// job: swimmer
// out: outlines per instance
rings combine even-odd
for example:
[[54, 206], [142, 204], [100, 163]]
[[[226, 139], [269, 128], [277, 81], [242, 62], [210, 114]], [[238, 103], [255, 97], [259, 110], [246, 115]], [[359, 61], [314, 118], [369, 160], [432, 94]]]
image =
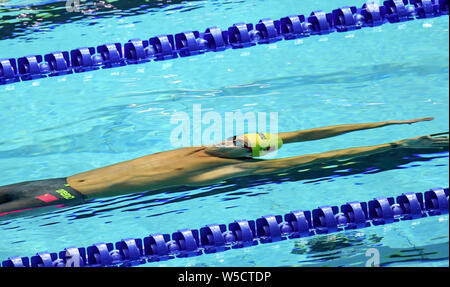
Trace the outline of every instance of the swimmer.
[[346, 160], [378, 153], [398, 148], [411, 148], [415, 149], [428, 148], [446, 149], [449, 145], [449, 138], [440, 134], [424, 136], [371, 146], [356, 147], [278, 159], [257, 159], [261, 156], [278, 149], [284, 144], [324, 139], [355, 131], [373, 129], [393, 125], [411, 124], [424, 121], [430, 121], [434, 118], [422, 118], [404, 121], [386, 121], [382, 122], [340, 125], [275, 134], [258, 133], [236, 136], [214, 145], [181, 148], [157, 153], [73, 175], [66, 178], [60, 178], [23, 182], [0, 187], [0, 216], [30, 210], [51, 206], [70, 206], [80, 204], [90, 199], [157, 190], [173, 187], [210, 185], [228, 179], [245, 176], [274, 174], [289, 170], [337, 160]]

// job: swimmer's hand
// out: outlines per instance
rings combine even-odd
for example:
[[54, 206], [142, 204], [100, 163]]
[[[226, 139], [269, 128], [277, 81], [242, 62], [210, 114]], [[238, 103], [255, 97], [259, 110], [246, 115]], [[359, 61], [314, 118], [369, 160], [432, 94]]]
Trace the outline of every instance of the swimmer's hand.
[[427, 136], [422, 136], [414, 138], [408, 139], [403, 140], [396, 142], [400, 147], [409, 148], [414, 148], [418, 149], [423, 148], [440, 148], [442, 149], [449, 148], [449, 137], [433, 137], [429, 135], [425, 135]]
[[432, 117], [427, 117], [425, 118], [421, 118], [408, 120], [400, 121], [389, 121], [389, 123], [394, 124], [411, 124], [424, 121], [431, 121], [435, 119]]

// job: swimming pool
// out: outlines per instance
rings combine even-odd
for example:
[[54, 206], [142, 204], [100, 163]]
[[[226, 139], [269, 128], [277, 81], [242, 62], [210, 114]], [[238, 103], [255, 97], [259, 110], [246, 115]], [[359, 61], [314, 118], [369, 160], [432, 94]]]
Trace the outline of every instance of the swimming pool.
[[[448, 16], [358, 30], [353, 32], [331, 34], [197, 56], [17, 83], [0, 87], [1, 104], [0, 185], [35, 179], [61, 177], [171, 148], [169, 138], [175, 126], [169, 122], [172, 115], [180, 111], [192, 114], [194, 105], [201, 105], [203, 111], [215, 111], [222, 114], [239, 110], [246, 112], [278, 112], [278, 130], [287, 131], [337, 124], [402, 119], [435, 116], [435, 121], [400, 127], [386, 127], [381, 130], [363, 131], [317, 142], [285, 146], [276, 156], [284, 157], [355, 146], [370, 145], [448, 130]], [[312, 209], [324, 204], [332, 205], [354, 200], [366, 201], [378, 196], [393, 196], [405, 191], [421, 192], [433, 187], [448, 187], [448, 153], [429, 153], [404, 161], [383, 159], [382, 169], [374, 173], [362, 168], [348, 174], [335, 167], [334, 172], [309, 173], [298, 178], [261, 185], [229, 187], [222, 184], [185, 191], [179, 190], [150, 194], [140, 194], [97, 200], [82, 206], [39, 216], [0, 222], [1, 233], [0, 258], [34, 255], [37, 251], [58, 251], [70, 246], [88, 246], [98, 241], [114, 242], [126, 237], [144, 237], [154, 232], [169, 233], [181, 228], [198, 228], [211, 223], [227, 223], [237, 219], [252, 219], [268, 213], [279, 214], [298, 209]], [[6, 58], [90, 46], [189, 30], [202, 30], [213, 25], [225, 28], [241, 20], [254, 23], [263, 18], [277, 19], [295, 13], [307, 13], [320, 9], [328, 11], [350, 3], [343, 0], [317, 4], [312, 1], [220, 1], [158, 2], [144, 7], [137, 1], [135, 7], [122, 7], [124, 1], [112, 1], [96, 15], [67, 14], [63, 1], [34, 6], [35, 12], [27, 13], [18, 8], [1, 11], [2, 23], [1, 57]], [[293, 240], [189, 258], [150, 263], [144, 266], [342, 266], [364, 265], [358, 257], [374, 246], [386, 250], [385, 266], [448, 266], [448, 214], [345, 233]], [[421, 248], [432, 252], [418, 252], [414, 258], [390, 255]], [[364, 1], [358, 1], [352, 5], [361, 7]], [[23, 3], [9, 0], [8, 5]]]

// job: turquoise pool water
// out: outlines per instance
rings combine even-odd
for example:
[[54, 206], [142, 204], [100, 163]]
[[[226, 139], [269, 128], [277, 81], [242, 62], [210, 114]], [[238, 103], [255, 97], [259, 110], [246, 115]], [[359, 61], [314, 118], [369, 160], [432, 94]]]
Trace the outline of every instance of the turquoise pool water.
[[[344, 33], [337, 33], [197, 56], [18, 83], [0, 86], [0, 185], [32, 180], [61, 177], [149, 154], [170, 149], [170, 135], [175, 126], [169, 122], [172, 115], [180, 111], [192, 114], [194, 104], [201, 104], [202, 111], [231, 112], [278, 112], [278, 130], [287, 131], [337, 124], [406, 119], [434, 116], [435, 121], [406, 126], [395, 126], [349, 134], [330, 139], [284, 146], [276, 157], [284, 157], [356, 146], [371, 145], [448, 130], [449, 91], [448, 16], [413, 21]], [[426, 153], [405, 162], [395, 158], [384, 158], [387, 167], [376, 173], [361, 171], [335, 176], [326, 173], [308, 174], [302, 178], [253, 186], [229, 188], [222, 184], [185, 191], [162, 191], [156, 194], [138, 194], [96, 200], [85, 205], [42, 215], [0, 222], [0, 259], [16, 256], [31, 256], [40, 251], [56, 252], [70, 246], [86, 247], [96, 242], [116, 242], [123, 238], [144, 237], [154, 233], [170, 233], [182, 228], [199, 228], [210, 223], [227, 223], [239, 219], [254, 219], [267, 214], [283, 214], [296, 209], [310, 210], [325, 204], [336, 205], [355, 200], [367, 201], [377, 196], [395, 196], [405, 191], [422, 192], [434, 187], [448, 187], [449, 165], [448, 153]], [[295, 1], [250, 0], [238, 1], [143, 2], [131, 7], [122, 7], [124, 1], [110, 1], [95, 14], [67, 14], [63, 1], [28, 8], [0, 8], [0, 59], [114, 42], [125, 42], [132, 38], [144, 38], [166, 33], [172, 34], [188, 30], [203, 30], [211, 25], [226, 28], [240, 21], [254, 23], [263, 18], [277, 19], [296, 13], [306, 14], [319, 9], [330, 11], [340, 6], [352, 4], [361, 7], [364, 1]], [[384, 266], [448, 266], [448, 214], [350, 232], [232, 250], [215, 254], [148, 264], [143, 266], [364, 266], [366, 249], [376, 246], [380, 250]], [[9, 1], [0, 5], [21, 5], [23, 1]]]

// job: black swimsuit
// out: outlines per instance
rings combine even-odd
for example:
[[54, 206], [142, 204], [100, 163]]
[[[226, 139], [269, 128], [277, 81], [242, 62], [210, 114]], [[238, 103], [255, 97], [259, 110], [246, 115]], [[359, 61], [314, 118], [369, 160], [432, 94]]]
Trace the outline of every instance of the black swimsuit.
[[30, 181], [8, 185], [0, 187], [0, 217], [7, 214], [14, 213], [47, 206], [73, 206], [85, 202], [86, 197], [68, 185], [66, 178], [56, 178], [58, 179], [53, 179]]

